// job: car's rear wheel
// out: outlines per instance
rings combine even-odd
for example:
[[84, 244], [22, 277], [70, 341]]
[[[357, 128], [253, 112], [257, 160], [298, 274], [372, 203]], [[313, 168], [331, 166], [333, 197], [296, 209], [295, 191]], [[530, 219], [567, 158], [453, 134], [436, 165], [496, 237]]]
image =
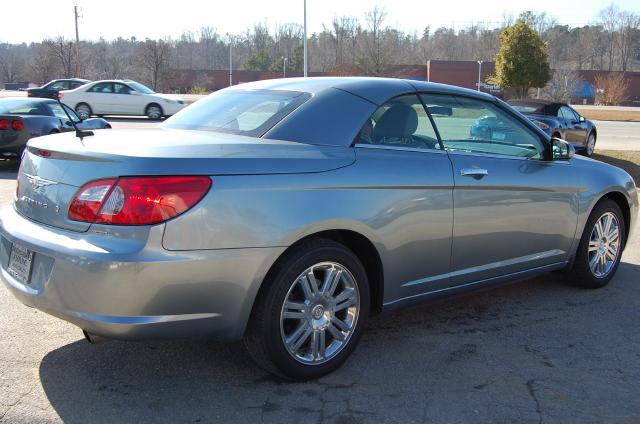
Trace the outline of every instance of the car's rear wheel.
[[78, 103], [80, 104], [76, 105], [75, 110], [79, 117], [84, 120], [89, 118], [92, 114], [92, 110], [90, 106], [88, 104], [84, 103]]
[[245, 344], [251, 356], [264, 369], [281, 377], [298, 380], [317, 378], [338, 368], [353, 351], [359, 339], [369, 312], [369, 288], [365, 270], [356, 255], [344, 246], [331, 240], [314, 239], [303, 243], [283, 258], [272, 272], [258, 298], [249, 322]]
[[161, 107], [157, 104], [154, 103], [147, 106], [145, 112], [146, 116], [151, 120], [159, 120], [161, 119], [163, 115], [163, 111]]
[[595, 150], [596, 139], [596, 135], [592, 132], [588, 136], [584, 151], [585, 156], [590, 157], [592, 156]]
[[605, 286], [614, 276], [620, 262], [626, 234], [624, 218], [619, 206], [611, 200], [605, 199], [596, 205], [588, 220], [579, 245], [574, 265], [569, 277], [574, 284], [581, 287], [593, 289]]

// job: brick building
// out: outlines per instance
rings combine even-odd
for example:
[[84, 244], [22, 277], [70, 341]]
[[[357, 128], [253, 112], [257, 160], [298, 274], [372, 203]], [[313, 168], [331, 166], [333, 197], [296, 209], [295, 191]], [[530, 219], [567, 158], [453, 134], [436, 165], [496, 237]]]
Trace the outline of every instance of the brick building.
[[[452, 61], [430, 60], [424, 65], [397, 65], [388, 67], [383, 76], [443, 83], [476, 90], [478, 86], [478, 75], [480, 71], [480, 90], [497, 96], [501, 98], [509, 98], [511, 93], [502, 91], [499, 87], [486, 83], [487, 78], [495, 72], [495, 62], [483, 62], [481, 65], [475, 61]], [[176, 70], [171, 72], [165, 80], [166, 89], [173, 92], [185, 93], [195, 87], [203, 88], [209, 91], [215, 91], [229, 86], [229, 70]], [[583, 80], [576, 91], [572, 103], [583, 104], [594, 104], [596, 91], [594, 84], [596, 74], [606, 74], [606, 71], [578, 71]], [[233, 70], [233, 84], [259, 80], [281, 78], [283, 73], [267, 71], [257, 71]], [[628, 99], [624, 104], [630, 106], [640, 106], [640, 72], [628, 72], [624, 74], [629, 81]], [[330, 72], [310, 72], [309, 76], [354, 76], [361, 75], [355, 66], [343, 65]], [[287, 72], [287, 77], [300, 77], [303, 73], [297, 72]]]

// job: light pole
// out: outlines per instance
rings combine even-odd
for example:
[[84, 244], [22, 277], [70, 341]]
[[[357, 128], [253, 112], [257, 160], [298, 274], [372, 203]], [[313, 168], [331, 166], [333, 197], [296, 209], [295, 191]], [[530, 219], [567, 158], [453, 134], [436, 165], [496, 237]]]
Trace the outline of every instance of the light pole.
[[229, 35], [229, 86], [233, 86], [233, 37]]
[[477, 90], [480, 91], [481, 91], [481, 69], [483, 61], [484, 60], [477, 60], [478, 66], [479, 64], [478, 71], [478, 77]]
[[304, 0], [304, 31], [303, 48], [304, 62], [303, 69], [303, 73], [304, 77], [308, 77], [308, 63], [307, 40], [307, 13], [306, 0]]
[[283, 60], [283, 78], [286, 78], [286, 66], [288, 58], [283, 56], [282, 58]]

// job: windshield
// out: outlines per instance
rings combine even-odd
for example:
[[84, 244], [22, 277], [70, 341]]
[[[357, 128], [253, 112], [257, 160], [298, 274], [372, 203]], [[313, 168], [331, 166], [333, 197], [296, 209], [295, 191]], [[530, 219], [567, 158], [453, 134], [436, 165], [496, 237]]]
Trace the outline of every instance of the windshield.
[[266, 90], [224, 90], [213, 94], [185, 109], [166, 121], [163, 125], [168, 128], [203, 130], [259, 137], [303, 103], [311, 96], [307, 93], [288, 91]]
[[127, 81], [127, 84], [134, 90], [143, 94], [153, 94], [154, 92], [153, 90], [140, 83]]

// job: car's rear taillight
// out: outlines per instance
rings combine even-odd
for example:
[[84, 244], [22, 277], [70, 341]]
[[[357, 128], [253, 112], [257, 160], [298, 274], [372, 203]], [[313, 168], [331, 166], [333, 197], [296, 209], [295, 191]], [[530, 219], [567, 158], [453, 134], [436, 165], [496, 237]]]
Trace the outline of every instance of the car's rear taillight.
[[10, 125], [8, 120], [4, 119], [0, 119], [0, 130], [6, 130], [8, 129]]
[[18, 132], [23, 130], [24, 128], [24, 122], [21, 120], [13, 120], [11, 124], [11, 126], [13, 130]]
[[160, 223], [175, 217], [187, 211], [201, 200], [209, 190], [212, 184], [210, 177], [190, 176], [173, 176], [169, 177], [123, 177], [116, 179], [107, 179], [90, 182], [81, 188], [76, 195], [69, 209], [69, 219], [77, 221], [118, 225], [146, 225]]

